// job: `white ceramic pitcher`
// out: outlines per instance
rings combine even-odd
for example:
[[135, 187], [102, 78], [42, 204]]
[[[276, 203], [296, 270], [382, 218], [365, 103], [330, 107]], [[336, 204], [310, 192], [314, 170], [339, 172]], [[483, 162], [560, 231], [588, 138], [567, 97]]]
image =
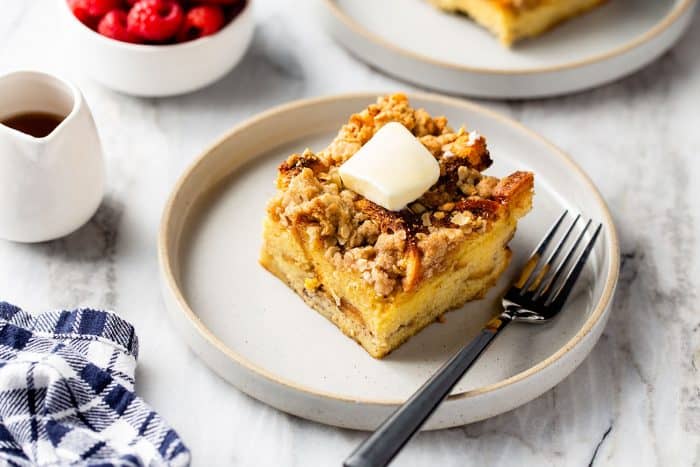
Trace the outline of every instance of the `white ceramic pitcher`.
[[41, 242], [65, 236], [86, 223], [97, 210], [104, 193], [104, 165], [101, 146], [91, 113], [79, 90], [72, 84], [48, 74], [34, 71], [18, 71], [0, 77], [0, 122], [12, 116], [28, 112], [48, 112], [63, 117], [62, 121], [48, 136], [37, 138], [0, 123], [0, 238], [20, 242]]

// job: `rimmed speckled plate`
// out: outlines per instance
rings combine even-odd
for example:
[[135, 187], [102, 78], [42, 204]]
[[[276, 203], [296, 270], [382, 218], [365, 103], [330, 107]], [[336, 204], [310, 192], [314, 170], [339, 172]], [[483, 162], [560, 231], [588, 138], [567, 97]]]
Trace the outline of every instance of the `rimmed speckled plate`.
[[532, 98], [565, 94], [601, 85], [629, 74], [653, 61], [675, 43], [691, 22], [696, 0], [614, 0], [581, 17], [562, 24], [541, 37], [519, 43], [510, 49], [504, 47], [489, 33], [464, 16], [439, 11], [426, 0], [386, 0], [371, 2], [364, 0], [316, 0], [320, 18], [330, 34], [356, 57], [394, 76], [432, 89], [458, 94], [498, 99], [513, 98]]
[[426, 429], [450, 427], [497, 415], [535, 398], [562, 380], [587, 356], [603, 330], [618, 275], [619, 251], [614, 225], [605, 204], [592, 182], [565, 154], [533, 132], [496, 113], [460, 100], [425, 94], [411, 95], [411, 103], [436, 115], [446, 115], [455, 127], [464, 123], [486, 135], [495, 163], [488, 172], [501, 175], [520, 168], [536, 173], [536, 196], [533, 210], [521, 224], [511, 245], [515, 254], [510, 268], [488, 297], [446, 315], [446, 322], [429, 326], [383, 360], [375, 360], [301, 300], [257, 263], [265, 205], [273, 193], [277, 165], [294, 151], [324, 148], [348, 117], [377, 99], [373, 94], [352, 94], [295, 102], [264, 113], [236, 127], [203, 153], [178, 181], [163, 214], [159, 245], [163, 292], [168, 312], [183, 338], [207, 365], [242, 391], [281, 410], [322, 423], [358, 429], [373, 429], [458, 348], [474, 336], [497, 307], [498, 297], [549, 224], [565, 207], [603, 222], [604, 232], [564, 313], [551, 324], [540, 326], [514, 325], [504, 331], [428, 422]]

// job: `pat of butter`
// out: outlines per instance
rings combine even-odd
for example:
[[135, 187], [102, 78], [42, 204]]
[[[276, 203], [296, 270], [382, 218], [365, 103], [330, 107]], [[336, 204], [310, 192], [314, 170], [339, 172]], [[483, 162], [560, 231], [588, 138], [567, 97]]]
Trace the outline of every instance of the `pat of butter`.
[[373, 202], [391, 211], [401, 210], [409, 203], [419, 198], [438, 180], [440, 173], [439, 163], [411, 132], [398, 122], [390, 122], [384, 126], [355, 154], [339, 168], [339, 173], [344, 185]]

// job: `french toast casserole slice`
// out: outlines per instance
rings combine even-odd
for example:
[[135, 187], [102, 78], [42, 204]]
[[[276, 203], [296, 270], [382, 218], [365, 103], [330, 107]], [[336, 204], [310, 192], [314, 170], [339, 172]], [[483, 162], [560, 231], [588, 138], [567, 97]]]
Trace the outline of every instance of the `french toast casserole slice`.
[[[449, 310], [461, 307], [467, 301], [483, 297], [507, 266], [511, 255], [508, 244], [515, 232], [517, 221], [531, 209], [534, 179], [530, 172], [516, 172], [502, 179], [481, 174], [492, 163], [484, 138], [463, 128], [453, 132], [444, 117], [431, 117], [425, 110], [412, 108], [404, 94], [379, 97], [377, 102], [351, 117], [328, 147], [317, 154], [308, 150], [291, 156], [280, 165], [276, 182], [277, 192], [267, 206], [260, 263], [290, 287], [310, 306], [363, 346], [372, 357], [381, 358]], [[440, 164], [440, 179], [424, 195], [400, 211], [389, 211], [343, 186], [337, 168], [356, 153], [387, 122], [400, 122], [431, 152]]]
[[605, 2], [605, 0], [429, 0], [437, 7], [446, 11], [464, 13], [497, 36], [502, 43], [509, 46], [518, 40], [538, 36], [562, 22], [586, 12]]

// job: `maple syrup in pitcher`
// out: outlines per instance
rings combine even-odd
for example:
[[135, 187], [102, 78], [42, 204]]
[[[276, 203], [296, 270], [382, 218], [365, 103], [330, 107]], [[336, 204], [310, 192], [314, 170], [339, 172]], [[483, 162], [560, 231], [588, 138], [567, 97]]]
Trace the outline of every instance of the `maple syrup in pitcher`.
[[47, 136], [63, 121], [64, 117], [57, 114], [46, 112], [26, 112], [11, 116], [2, 120], [0, 123], [16, 130], [35, 137], [40, 138]]

